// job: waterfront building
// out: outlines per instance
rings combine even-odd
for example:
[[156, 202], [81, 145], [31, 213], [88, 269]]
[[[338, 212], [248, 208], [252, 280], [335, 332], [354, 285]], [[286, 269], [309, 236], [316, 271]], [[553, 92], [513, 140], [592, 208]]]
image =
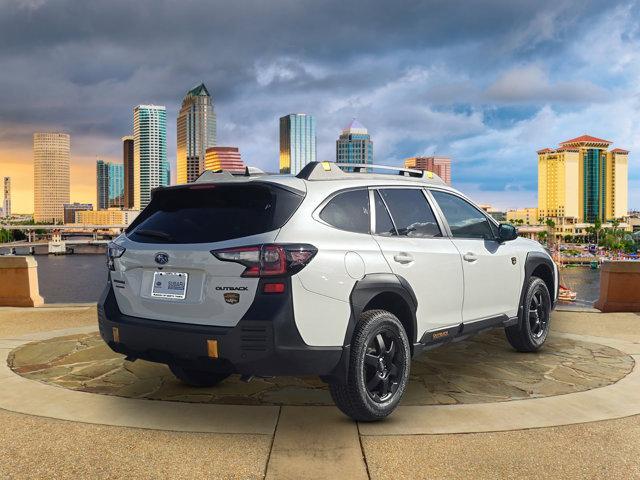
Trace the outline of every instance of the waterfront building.
[[[336, 162], [341, 163], [366, 164], [373, 164], [373, 143], [366, 127], [365, 127], [354, 118], [342, 131], [336, 142]], [[350, 168], [346, 168], [345, 171], [350, 171]]]
[[183, 100], [181, 108], [177, 118], [177, 184], [194, 182], [205, 168], [206, 149], [216, 145], [216, 116], [212, 98], [204, 84], [201, 84], [188, 91]]
[[205, 170], [216, 171], [223, 170], [238, 173], [243, 173], [245, 170], [245, 166], [237, 147], [225, 147], [219, 146], [217, 147], [211, 147], [206, 150], [205, 163]]
[[76, 212], [83, 211], [89, 211], [93, 210], [93, 205], [88, 203], [76, 203], [72, 203], [64, 204], [63, 208], [64, 212], [64, 224], [72, 224], [76, 222]]
[[412, 157], [405, 160], [404, 165], [407, 168], [433, 172], [441, 178], [447, 185], [451, 185], [451, 160], [449, 157], [441, 156], [428, 156], [424, 157]]
[[479, 205], [482, 210], [499, 222], [504, 222], [506, 219], [506, 212], [499, 210], [495, 209], [495, 208], [488, 204], [482, 204], [480, 205]]
[[140, 212], [139, 210], [127, 210], [115, 208], [104, 210], [95, 210], [77, 211], [75, 214], [75, 224], [94, 225], [123, 225], [127, 226], [130, 225]]
[[151, 191], [157, 187], [169, 185], [170, 174], [166, 146], [166, 110], [165, 106], [145, 105], [139, 105], [134, 108], [134, 210], [142, 210], [150, 202]]
[[562, 142], [557, 149], [544, 148], [538, 151], [538, 207], [540, 216], [546, 218], [569, 218], [575, 223], [593, 223], [597, 218], [604, 222], [611, 219], [627, 217], [628, 195], [628, 151], [617, 148], [609, 151], [608, 149], [612, 142], [587, 135]]
[[311, 162], [316, 162], [316, 126], [314, 117], [303, 113], [298, 114], [291, 114], [284, 116], [279, 119], [280, 126], [279, 133], [280, 146], [279, 159], [280, 173], [287, 174], [297, 175], [304, 166]]
[[4, 177], [3, 186], [3, 190], [4, 194], [3, 199], [3, 207], [2, 209], [4, 217], [11, 217], [11, 177]]
[[34, 222], [62, 222], [64, 218], [63, 204], [70, 202], [70, 137], [67, 133], [51, 132], [33, 134], [34, 165]]
[[123, 157], [124, 179], [124, 208], [131, 209], [134, 205], [134, 136], [122, 136], [123, 148]]
[[538, 208], [523, 208], [519, 209], [515, 209], [507, 210], [506, 215], [506, 221], [513, 223], [520, 223], [521, 220], [523, 225], [538, 225], [541, 223]]
[[124, 207], [124, 165], [98, 160], [96, 164], [97, 173], [96, 177], [97, 191], [97, 206], [98, 210], [103, 210], [109, 208], [120, 207]]

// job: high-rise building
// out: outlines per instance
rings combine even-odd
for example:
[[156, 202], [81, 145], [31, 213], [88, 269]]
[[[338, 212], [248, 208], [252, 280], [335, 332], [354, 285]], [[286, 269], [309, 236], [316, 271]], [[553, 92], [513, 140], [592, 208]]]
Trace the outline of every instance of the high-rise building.
[[11, 216], [11, 177], [4, 177], [3, 189], [4, 193], [3, 202], [3, 215], [7, 218]]
[[98, 160], [96, 164], [97, 194], [97, 206], [98, 210], [117, 207], [124, 208], [124, 165]]
[[79, 203], [75, 202], [75, 203], [64, 204], [63, 208], [64, 212], [64, 224], [71, 224], [76, 222], [76, 212], [83, 211], [89, 211], [93, 210], [93, 204]]
[[315, 120], [313, 116], [305, 114], [290, 114], [280, 118], [280, 151], [279, 155], [280, 173], [291, 174], [296, 175], [308, 163], [316, 161], [316, 129]]
[[134, 136], [122, 136], [123, 148], [123, 157], [124, 179], [124, 208], [128, 209], [133, 208], [134, 204]]
[[204, 84], [201, 84], [188, 91], [183, 100], [181, 109], [177, 118], [177, 184], [194, 182], [205, 168], [205, 157], [207, 148], [216, 146], [216, 117], [212, 98]]
[[412, 157], [405, 160], [404, 164], [405, 168], [408, 168], [432, 172], [439, 176], [446, 184], [451, 185], [451, 158], [440, 156], [430, 156], [428, 157]]
[[145, 105], [139, 105], [134, 108], [134, 210], [143, 210], [150, 201], [152, 190], [160, 186], [165, 186], [169, 184], [169, 167], [167, 159], [166, 142], [166, 110], [165, 106]]
[[216, 171], [223, 170], [237, 173], [241, 173], [245, 171], [245, 166], [237, 147], [226, 147], [218, 146], [216, 147], [211, 147], [206, 150], [205, 165], [205, 170]]
[[598, 217], [602, 222], [627, 216], [628, 196], [628, 151], [617, 148], [610, 151], [608, 149], [612, 142], [587, 135], [561, 142], [557, 149], [546, 148], [538, 151], [538, 203], [539, 215], [544, 218], [572, 218], [579, 222], [593, 223]]
[[341, 163], [368, 164], [373, 164], [373, 143], [366, 128], [354, 118], [342, 131], [336, 143], [336, 162]]
[[63, 205], [70, 201], [70, 135], [63, 133], [52, 132], [48, 133], [34, 133], [33, 137], [34, 159], [34, 222], [62, 222], [64, 218]]

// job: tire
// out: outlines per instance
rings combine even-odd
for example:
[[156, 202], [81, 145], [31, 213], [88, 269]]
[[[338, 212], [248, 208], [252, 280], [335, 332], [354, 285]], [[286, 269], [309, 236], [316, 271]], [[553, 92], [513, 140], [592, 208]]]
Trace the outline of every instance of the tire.
[[330, 383], [329, 388], [333, 399], [337, 407], [353, 420], [367, 422], [380, 420], [389, 415], [397, 406], [407, 386], [411, 362], [410, 343], [404, 328], [398, 319], [392, 314], [384, 310], [371, 310], [362, 313], [353, 333], [346, 383]]
[[174, 376], [184, 383], [190, 386], [202, 388], [205, 387], [212, 387], [226, 379], [231, 374], [223, 373], [219, 373], [196, 370], [173, 364], [170, 364], [169, 367]]
[[548, 335], [550, 323], [551, 303], [551, 298], [545, 282], [538, 277], [532, 276], [529, 280], [521, 309], [521, 313], [517, 324], [506, 328], [505, 329], [507, 339], [512, 346], [517, 350], [521, 352], [534, 352], [540, 349], [545, 342]]

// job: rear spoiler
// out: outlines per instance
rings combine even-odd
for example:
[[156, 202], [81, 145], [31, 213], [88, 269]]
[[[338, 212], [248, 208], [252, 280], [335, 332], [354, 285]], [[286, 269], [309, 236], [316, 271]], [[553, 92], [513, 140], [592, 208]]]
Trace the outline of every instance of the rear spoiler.
[[237, 177], [247, 177], [261, 175], [268, 175], [263, 171], [256, 167], [246, 166], [243, 173], [233, 172], [226, 170], [218, 170], [214, 171], [210, 170], [206, 170], [196, 179], [194, 183], [208, 183], [226, 181], [233, 181], [237, 179]]

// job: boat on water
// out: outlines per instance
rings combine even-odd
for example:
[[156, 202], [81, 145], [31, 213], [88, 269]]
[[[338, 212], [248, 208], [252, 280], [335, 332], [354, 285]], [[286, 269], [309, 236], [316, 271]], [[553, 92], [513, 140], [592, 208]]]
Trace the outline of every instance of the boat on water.
[[559, 286], [559, 290], [558, 299], [562, 301], [569, 302], [573, 302], [576, 300], [577, 294], [576, 292], [561, 284]]

